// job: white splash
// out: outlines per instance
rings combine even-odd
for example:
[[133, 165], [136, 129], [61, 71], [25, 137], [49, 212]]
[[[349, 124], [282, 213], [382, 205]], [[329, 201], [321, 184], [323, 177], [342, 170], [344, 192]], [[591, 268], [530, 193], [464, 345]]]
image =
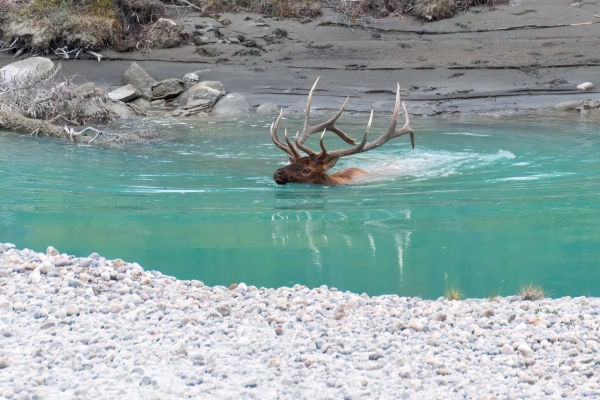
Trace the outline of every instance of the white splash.
[[406, 177], [421, 179], [426, 179], [449, 176], [460, 172], [461, 165], [471, 164], [478, 167], [505, 159], [515, 159], [515, 155], [509, 151], [501, 150], [494, 154], [483, 154], [468, 152], [430, 151], [424, 150], [414, 150], [398, 155], [392, 155], [388, 153], [371, 154], [365, 153], [353, 159], [355, 166], [371, 173], [366, 177], [358, 179], [363, 182], [371, 182]]

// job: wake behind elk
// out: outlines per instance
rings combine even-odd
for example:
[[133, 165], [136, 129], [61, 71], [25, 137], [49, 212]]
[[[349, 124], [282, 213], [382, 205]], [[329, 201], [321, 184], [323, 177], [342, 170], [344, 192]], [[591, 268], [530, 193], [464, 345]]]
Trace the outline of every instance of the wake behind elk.
[[[310, 110], [313, 94], [319, 79], [317, 78], [309, 93], [306, 106], [304, 126], [302, 133], [296, 136], [293, 142], [287, 137], [287, 128], [284, 135], [285, 143], [281, 142], [277, 134], [278, 127], [283, 113], [283, 109], [275, 122], [271, 124], [270, 132], [272, 140], [277, 147], [287, 153], [290, 164], [275, 171], [273, 177], [276, 183], [282, 185], [290, 183], [319, 184], [337, 185], [350, 184], [355, 177], [367, 175], [369, 173], [358, 168], [347, 168], [330, 175], [326, 172], [335, 166], [336, 162], [343, 157], [365, 152], [377, 148], [392, 139], [406, 134], [410, 134], [412, 148], [414, 148], [414, 132], [409, 125], [409, 116], [405, 104], [400, 101], [400, 85], [397, 86], [396, 101], [391, 123], [385, 133], [375, 140], [367, 143], [373, 117], [373, 110], [371, 113], [364, 137], [359, 144], [334, 125], [337, 119], [342, 115], [348, 102], [349, 96], [345, 101], [341, 108], [331, 119], [315, 126], [309, 125]], [[327, 130], [336, 134], [347, 143], [356, 146], [351, 148], [329, 151], [324, 147], [323, 138]], [[311, 135], [321, 131], [320, 146], [322, 152], [316, 153], [304, 144]], [[396, 126], [400, 111], [400, 105], [404, 109], [405, 125], [396, 131]], [[303, 156], [299, 153], [299, 149], [308, 155]]]

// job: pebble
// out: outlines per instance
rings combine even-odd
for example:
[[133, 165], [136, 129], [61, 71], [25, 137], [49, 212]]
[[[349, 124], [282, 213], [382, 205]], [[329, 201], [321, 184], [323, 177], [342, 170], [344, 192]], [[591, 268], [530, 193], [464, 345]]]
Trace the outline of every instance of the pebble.
[[514, 352], [513, 347], [508, 344], [504, 344], [501, 349], [501, 353], [506, 355], [510, 355], [514, 354]]
[[71, 316], [79, 314], [80, 311], [78, 306], [74, 304], [70, 304], [66, 306], [64, 310], [65, 310], [67, 316]]
[[[83, 259], [51, 252], [37, 253], [0, 244], [0, 359], [0, 391], [5, 398], [181, 398], [221, 399], [232, 398], [286, 399], [291, 398], [362, 399], [441, 398], [530, 398], [557, 396], [580, 398], [598, 395], [600, 380], [594, 370], [600, 363], [598, 355], [600, 298], [565, 298], [523, 303], [518, 297], [453, 301], [384, 296], [359, 295], [323, 286], [313, 289], [298, 285], [266, 290], [240, 283], [231, 287], [207, 287], [200, 280], [181, 281], [118, 259], [109, 261], [95, 253]], [[55, 269], [58, 260], [63, 266]]]
[[46, 252], [46, 256], [50, 257], [54, 256], [58, 256], [61, 254], [52, 246], [48, 246]]

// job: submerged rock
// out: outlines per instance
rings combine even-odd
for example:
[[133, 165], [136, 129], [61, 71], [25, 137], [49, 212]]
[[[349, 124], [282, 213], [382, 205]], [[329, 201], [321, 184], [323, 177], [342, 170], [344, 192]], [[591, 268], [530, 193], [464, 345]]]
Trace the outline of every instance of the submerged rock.
[[273, 103], [264, 103], [257, 108], [256, 111], [259, 114], [273, 114], [278, 113], [279, 109], [278, 110], [278, 105]]
[[570, 102], [562, 102], [555, 105], [554, 108], [558, 110], [565, 111], [569, 111], [576, 110], [581, 104], [581, 102], [572, 101]]
[[213, 115], [226, 115], [246, 113], [251, 111], [252, 107], [245, 97], [238, 93], [230, 93], [219, 100], [215, 105], [213, 109]]
[[184, 106], [172, 112], [171, 116], [190, 116], [202, 114], [208, 115], [207, 114], [210, 110], [212, 106], [211, 102], [207, 100], [201, 99], [190, 101]]

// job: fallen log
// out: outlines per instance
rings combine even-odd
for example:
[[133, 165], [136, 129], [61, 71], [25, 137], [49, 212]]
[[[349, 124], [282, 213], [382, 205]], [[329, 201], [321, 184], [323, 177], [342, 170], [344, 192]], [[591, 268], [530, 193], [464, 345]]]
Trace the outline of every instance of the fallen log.
[[68, 134], [63, 127], [55, 125], [51, 122], [28, 118], [18, 113], [0, 109], [0, 128], [25, 134], [46, 136], [51, 137], [63, 138], [68, 136]]

